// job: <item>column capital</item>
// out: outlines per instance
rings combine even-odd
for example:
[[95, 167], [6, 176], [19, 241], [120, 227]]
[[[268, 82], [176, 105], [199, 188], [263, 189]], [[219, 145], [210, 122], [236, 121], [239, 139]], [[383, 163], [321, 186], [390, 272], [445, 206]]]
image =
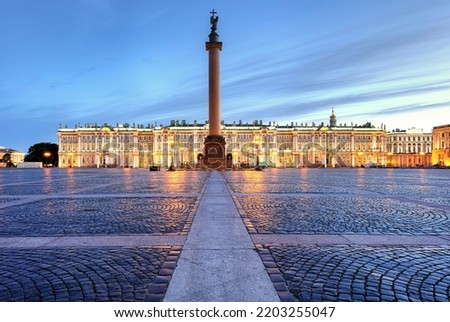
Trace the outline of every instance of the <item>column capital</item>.
[[221, 52], [222, 48], [222, 42], [206, 42], [205, 45], [206, 50], [208, 51], [213, 48], [218, 48]]

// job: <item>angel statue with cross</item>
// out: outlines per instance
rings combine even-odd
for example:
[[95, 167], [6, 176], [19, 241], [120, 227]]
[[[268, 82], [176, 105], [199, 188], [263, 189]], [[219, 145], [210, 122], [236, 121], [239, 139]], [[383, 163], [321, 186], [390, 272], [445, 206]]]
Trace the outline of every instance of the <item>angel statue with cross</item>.
[[211, 31], [214, 32], [217, 30], [217, 25], [219, 17], [215, 15], [218, 13], [213, 9], [211, 13], [210, 21], [211, 25]]

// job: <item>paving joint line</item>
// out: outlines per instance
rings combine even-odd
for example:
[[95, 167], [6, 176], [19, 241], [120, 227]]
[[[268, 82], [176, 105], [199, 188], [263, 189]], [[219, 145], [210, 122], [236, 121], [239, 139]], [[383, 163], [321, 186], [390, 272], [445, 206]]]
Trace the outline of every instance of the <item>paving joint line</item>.
[[170, 246], [171, 248], [167, 256], [164, 260], [159, 270], [157, 275], [147, 289], [144, 299], [144, 301], [151, 302], [162, 302], [164, 298], [170, 282], [178, 262], [183, 246], [174, 245], [176, 246]]
[[281, 302], [294, 302], [295, 300], [292, 294], [289, 290], [286, 282], [280, 270], [268, 248], [267, 248], [262, 244], [255, 244], [255, 247], [271, 280], [277, 293], [279, 297]]

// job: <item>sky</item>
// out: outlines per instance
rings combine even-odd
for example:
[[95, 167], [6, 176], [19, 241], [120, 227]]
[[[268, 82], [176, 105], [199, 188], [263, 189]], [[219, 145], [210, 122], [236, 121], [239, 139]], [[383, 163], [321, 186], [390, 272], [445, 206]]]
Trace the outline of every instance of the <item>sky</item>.
[[415, 128], [431, 131], [432, 127], [450, 123], [450, 0], [398, 0], [394, 1], [358, 0], [121, 0], [0, 0], [0, 145], [26, 152], [31, 145], [40, 142], [56, 142], [58, 126], [92, 123], [169, 124], [171, 119], [204, 122], [208, 116], [208, 58], [205, 46], [210, 30], [210, 10], [215, 9], [219, 15], [218, 32], [224, 48], [220, 54], [221, 73], [221, 118], [227, 123], [241, 120], [245, 123], [260, 120], [279, 124], [327, 122], [333, 107], [339, 123], [386, 125], [387, 130]]

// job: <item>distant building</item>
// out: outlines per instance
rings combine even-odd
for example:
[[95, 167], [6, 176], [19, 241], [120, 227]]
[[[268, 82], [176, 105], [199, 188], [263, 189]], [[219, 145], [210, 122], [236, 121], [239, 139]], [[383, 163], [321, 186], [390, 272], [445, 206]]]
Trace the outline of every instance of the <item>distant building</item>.
[[428, 167], [432, 165], [432, 133], [424, 133], [422, 129], [411, 128], [407, 130], [401, 130], [397, 129], [389, 133], [388, 134], [388, 151], [387, 166], [398, 167]]
[[25, 154], [24, 153], [17, 150], [11, 149], [4, 146], [0, 146], [0, 167], [6, 167], [8, 163], [9, 162], [3, 162], [8, 160], [10, 162], [15, 166], [19, 163], [24, 161]]
[[[226, 141], [226, 152], [236, 166], [253, 166], [257, 164], [274, 167], [359, 167], [367, 164], [385, 166], [387, 161], [387, 134], [384, 127], [377, 128], [370, 123], [362, 125], [337, 124], [336, 117], [333, 111], [328, 124], [317, 124], [295, 123], [280, 125], [270, 122], [264, 125], [261, 120], [250, 123], [236, 122], [221, 125], [221, 132]], [[122, 167], [145, 168], [152, 166], [168, 167], [172, 162], [179, 167], [196, 166], [202, 154], [204, 141], [208, 133], [208, 124], [191, 123], [173, 120], [168, 126], [125, 124], [108, 125], [87, 124], [83, 127], [78, 125], [74, 128], [58, 128], [59, 167]]]
[[433, 165], [443, 166], [450, 167], [450, 124], [445, 125], [433, 127], [432, 134], [433, 140], [432, 161]]

